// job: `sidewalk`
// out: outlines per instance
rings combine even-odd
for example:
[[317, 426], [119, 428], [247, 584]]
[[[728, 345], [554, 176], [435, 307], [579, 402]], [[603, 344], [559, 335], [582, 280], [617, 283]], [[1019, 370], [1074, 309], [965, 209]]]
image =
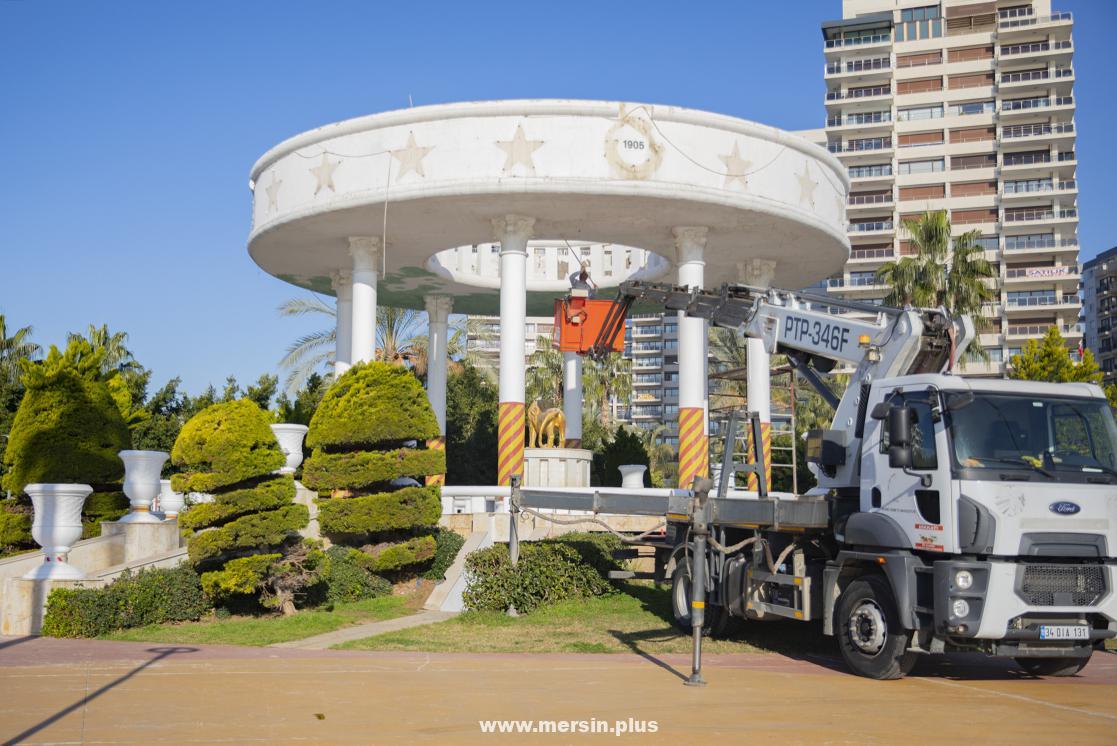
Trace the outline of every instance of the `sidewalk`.
[[310, 650], [324, 650], [341, 643], [373, 636], [385, 633], [438, 622], [454, 617], [457, 613], [451, 612], [423, 610], [415, 614], [382, 621], [366, 623], [343, 628], [332, 632], [292, 641], [274, 644], [268, 647]]

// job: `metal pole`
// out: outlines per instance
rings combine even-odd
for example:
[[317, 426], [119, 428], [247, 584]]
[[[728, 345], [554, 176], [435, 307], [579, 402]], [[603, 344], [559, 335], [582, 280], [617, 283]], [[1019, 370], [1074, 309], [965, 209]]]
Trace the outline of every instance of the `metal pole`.
[[[511, 475], [511, 493], [509, 499], [509, 547], [510, 561], [514, 571], [518, 564], [520, 551], [517, 522], [518, 504], [518, 493], [521, 481], [520, 475]], [[510, 604], [507, 615], [513, 617], [518, 617], [514, 604]]]
[[694, 508], [692, 519], [692, 534], [694, 538], [691, 560], [691, 609], [692, 631], [692, 674], [684, 683], [689, 686], [705, 686], [706, 682], [701, 675], [701, 648], [704, 622], [706, 597], [706, 548], [707, 542], [706, 501], [709, 483], [706, 479], [707, 490], [696, 490]]

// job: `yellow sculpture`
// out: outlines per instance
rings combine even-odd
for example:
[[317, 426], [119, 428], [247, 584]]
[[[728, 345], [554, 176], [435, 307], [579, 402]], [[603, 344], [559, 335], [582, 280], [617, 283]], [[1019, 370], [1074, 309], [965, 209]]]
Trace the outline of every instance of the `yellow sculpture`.
[[541, 409], [537, 401], [533, 401], [527, 412], [527, 420], [529, 432], [528, 448], [558, 448], [565, 446], [565, 416], [561, 408]]

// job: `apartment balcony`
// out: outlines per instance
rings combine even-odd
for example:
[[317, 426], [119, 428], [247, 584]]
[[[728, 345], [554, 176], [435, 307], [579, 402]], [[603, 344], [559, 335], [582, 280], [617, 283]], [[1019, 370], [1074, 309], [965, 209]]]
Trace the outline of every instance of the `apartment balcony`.
[[662, 355], [663, 351], [662, 345], [654, 343], [648, 343], [634, 342], [631, 347], [631, 355]]
[[978, 376], [990, 377], [1003, 375], [1004, 363], [999, 360], [971, 360], [965, 359], [959, 362], [959, 371], [962, 376], [973, 377]]
[[890, 56], [884, 56], [867, 59], [847, 60], [838, 60], [827, 63], [824, 68], [824, 77], [828, 79], [851, 80], [867, 80], [879, 78], [890, 79], [892, 72]]
[[847, 227], [847, 231], [851, 240], [862, 238], [875, 238], [894, 235], [894, 222], [890, 219], [889, 220], [873, 221], [864, 221], [850, 222]]
[[1064, 337], [1078, 338], [1083, 335], [1083, 324], [1056, 324], [1053, 319], [1052, 323], [1046, 324], [1006, 325], [1004, 335], [1006, 341], [1018, 341], [1043, 337], [1052, 326], [1057, 326]]
[[1044, 16], [1026, 16], [1001, 19], [998, 24], [998, 39], [1008, 39], [1017, 35], [1021, 36], [1047, 30], [1062, 28], [1070, 29], [1073, 23], [1072, 13], [1068, 12], [1060, 12]]
[[1078, 218], [1077, 209], [1057, 209], [1050, 207], [1039, 207], [1035, 208], [1007, 208], [1002, 211], [1001, 220], [1007, 230], [1016, 227], [1026, 227], [1030, 229], [1037, 227], [1053, 226], [1070, 222], [1077, 222]]
[[827, 151], [841, 156], [845, 160], [863, 158], [878, 158], [891, 155], [894, 151], [893, 142], [890, 137], [880, 137], [878, 138], [866, 138], [849, 141], [845, 143], [838, 142], [827, 144]]
[[892, 194], [871, 194], [865, 195], [853, 194], [849, 195], [847, 202], [847, 213], [885, 212], [886, 211], [890, 214], [895, 203]]
[[831, 90], [826, 93], [826, 107], [832, 107], [858, 105], [879, 105], [884, 102], [892, 99], [893, 93], [890, 85], [885, 85], [841, 90]]
[[1077, 266], [1039, 266], [1029, 267], [1006, 268], [1003, 280], [1005, 288], [1018, 289], [1029, 289], [1033, 287], [1045, 287], [1054, 284], [1062, 289], [1065, 293], [1076, 289], [1081, 279]]
[[1001, 172], [1005, 180], [1018, 180], [1033, 177], [1052, 177], [1064, 181], [1070, 180], [1074, 177], [1077, 164], [1076, 153], [1072, 151], [1062, 151], [1055, 153], [1045, 152], [1036, 154], [1022, 153], [1006, 153], [1002, 154]]
[[848, 130], [867, 133], [874, 130], [891, 131], [893, 124], [893, 119], [890, 111], [876, 111], [878, 112], [856, 113], [844, 116], [836, 115], [828, 117], [826, 121], [826, 127], [829, 131], [837, 133]]
[[1016, 62], [1034, 59], [1038, 61], [1052, 60], [1057, 62], [1068, 61], [1072, 58], [1074, 51], [1073, 39], [1012, 44], [1002, 44], [999, 48], [999, 58], [1006, 62]]
[[1004, 308], [1007, 314], [1033, 313], [1037, 311], [1070, 312], [1077, 314], [1081, 308], [1081, 303], [1077, 296], [1069, 296], [1065, 295], [1061, 297], [1052, 294], [1045, 296], [1036, 296], [1025, 298], [1010, 298], [1005, 301]]
[[657, 391], [642, 391], [636, 393], [633, 397], [633, 402], [637, 404], [652, 403], [659, 403], [661, 400], [661, 394]]
[[632, 325], [632, 336], [637, 338], [644, 337], [657, 337], [662, 335], [663, 331], [663, 327], [658, 325], [643, 325]]
[[1043, 97], [1002, 101], [999, 108], [1001, 119], [1009, 119], [1041, 113], [1053, 113], [1075, 111], [1075, 102], [1073, 96]]
[[828, 57], [833, 58], [843, 53], [853, 50], [859, 53], [891, 47], [892, 41], [892, 33], [882, 33], [858, 38], [825, 40], [825, 53]]
[[1002, 203], [1039, 197], [1073, 196], [1078, 192], [1076, 180], [1069, 180], [1055, 181], [1047, 178], [1046, 180], [1032, 180], [1016, 182], [1010, 181], [1002, 182], [1000, 195]]
[[1072, 255], [1077, 256], [1079, 249], [1079, 244], [1076, 238], [1054, 238], [1039, 240], [1005, 236], [1003, 246], [1002, 255], [1007, 258], [1021, 258], [1025, 257], [1044, 258], [1066, 257]]
[[643, 381], [634, 376], [633, 382], [633, 386], [638, 388], [655, 387], [662, 387], [662, 380], [647, 380]]
[[896, 251], [890, 247], [888, 248], [878, 248], [864, 249], [852, 248], [848, 260], [848, 264], [869, 265], [874, 265], [897, 259]]
[[1014, 125], [1001, 127], [1000, 138], [1004, 144], [1010, 144], [1040, 142], [1073, 143], [1076, 135], [1074, 122], [1059, 122], [1055, 124], [1042, 123]]
[[857, 186], [870, 186], [892, 184], [895, 178], [891, 164], [885, 165], [863, 166], [850, 166], [848, 174], [852, 185]]
[[1069, 95], [1071, 86], [1075, 77], [1073, 67], [1060, 67], [1053, 70], [1039, 70], [1001, 73], [999, 89], [1003, 95], [1038, 88], [1045, 91], [1054, 86], [1058, 89], [1056, 93]]

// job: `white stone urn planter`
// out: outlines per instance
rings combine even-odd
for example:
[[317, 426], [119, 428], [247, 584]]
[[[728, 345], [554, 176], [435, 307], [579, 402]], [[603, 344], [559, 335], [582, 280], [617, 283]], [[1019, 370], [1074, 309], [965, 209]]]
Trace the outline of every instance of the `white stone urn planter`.
[[125, 450], [118, 453], [125, 466], [124, 491], [130, 501], [131, 512], [119, 519], [119, 523], [157, 523], [161, 520], [151, 512], [151, 506], [154, 499], [160, 492], [160, 477], [163, 465], [170, 456], [166, 452], [131, 450]]
[[160, 480], [159, 503], [162, 512], [167, 519], [175, 519], [185, 506], [185, 497], [184, 493], [174, 492], [171, 486], [171, 480]]
[[618, 468], [622, 476], [622, 488], [642, 489], [644, 486], [644, 474], [647, 467], [643, 465], [621, 465]]
[[86, 498], [92, 491], [92, 486], [84, 484], [29, 484], [24, 488], [32, 500], [34, 511], [32, 533], [33, 539], [43, 547], [44, 563], [24, 575], [26, 579], [76, 580], [84, 579], [84, 573], [68, 564], [66, 560], [72, 544], [81, 538], [82, 532], [81, 511]]
[[286, 465], [280, 469], [278, 473], [290, 474], [294, 473], [303, 461], [303, 441], [309, 428], [304, 425], [283, 423], [269, 425], [286, 457]]

